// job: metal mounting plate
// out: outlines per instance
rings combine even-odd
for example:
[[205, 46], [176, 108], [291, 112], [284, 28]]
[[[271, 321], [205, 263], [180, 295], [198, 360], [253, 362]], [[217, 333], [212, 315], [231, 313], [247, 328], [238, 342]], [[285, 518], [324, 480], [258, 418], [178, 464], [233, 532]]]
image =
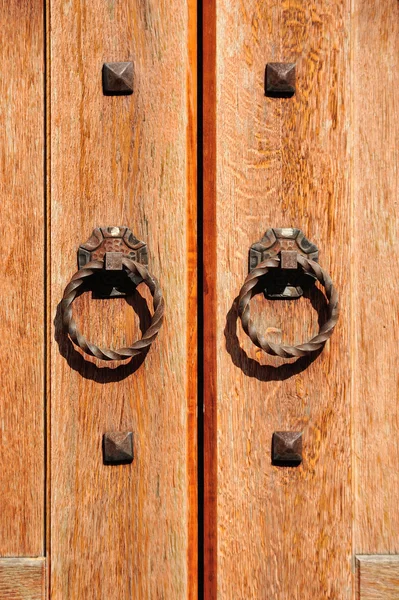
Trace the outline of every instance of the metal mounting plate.
[[[110, 252], [117, 253], [121, 253], [125, 256], [145, 266], [148, 266], [148, 253], [146, 244], [136, 238], [130, 229], [125, 226], [110, 226], [96, 228], [87, 242], [81, 245], [78, 250], [78, 264], [79, 270], [89, 262], [96, 260], [105, 260], [105, 254]], [[128, 294], [126, 287], [136, 286], [143, 281], [141, 278], [133, 275], [128, 277], [124, 271], [104, 270], [93, 289], [93, 296], [97, 298], [107, 298], [122, 297]]]
[[267, 230], [261, 240], [251, 246], [249, 253], [249, 272], [254, 269], [266, 259], [281, 256], [281, 266], [277, 269], [272, 269], [265, 277], [265, 285], [264, 294], [269, 299], [295, 299], [303, 296], [303, 290], [314, 284], [316, 278], [311, 275], [305, 274], [302, 270], [297, 268], [295, 258], [297, 253], [301, 254], [314, 261], [318, 261], [318, 248], [308, 240], [300, 229], [294, 228], [272, 228]]

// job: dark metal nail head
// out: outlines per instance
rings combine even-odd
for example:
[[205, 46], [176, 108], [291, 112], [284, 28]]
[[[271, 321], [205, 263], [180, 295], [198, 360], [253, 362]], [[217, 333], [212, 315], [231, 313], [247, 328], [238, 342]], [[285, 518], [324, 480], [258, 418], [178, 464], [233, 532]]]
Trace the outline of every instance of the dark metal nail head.
[[292, 97], [295, 93], [296, 73], [296, 65], [293, 63], [269, 63], [266, 65], [265, 86], [265, 93], [267, 97], [284, 98]]
[[302, 432], [280, 432], [273, 432], [272, 445], [272, 464], [276, 466], [298, 466], [302, 461]]
[[103, 437], [103, 456], [104, 464], [108, 465], [127, 464], [131, 463], [133, 460], [133, 432], [106, 432]]
[[110, 95], [114, 96], [119, 95], [129, 95], [133, 93], [133, 62], [118, 62], [116, 63], [104, 63], [102, 72], [103, 86], [103, 91], [104, 95]]

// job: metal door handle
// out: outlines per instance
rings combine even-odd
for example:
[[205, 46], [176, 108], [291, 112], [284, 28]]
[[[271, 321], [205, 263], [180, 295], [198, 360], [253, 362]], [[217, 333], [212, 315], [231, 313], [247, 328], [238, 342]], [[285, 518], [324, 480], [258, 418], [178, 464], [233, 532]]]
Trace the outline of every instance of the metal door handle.
[[[162, 325], [164, 313], [164, 302], [158, 281], [149, 272], [146, 266], [147, 262], [147, 250], [146, 245], [138, 240], [127, 227], [107, 227], [95, 229], [92, 236], [87, 243], [80, 246], [78, 254], [78, 261], [81, 268], [73, 275], [64, 292], [61, 304], [62, 323], [65, 330], [74, 344], [79, 347], [87, 354], [108, 361], [121, 361], [145, 352], [155, 339]], [[107, 274], [119, 274], [124, 274], [125, 279], [135, 286], [142, 282], [146, 284], [152, 294], [154, 311], [149, 327], [143, 334], [141, 339], [135, 342], [130, 346], [114, 350], [101, 348], [90, 342], [80, 333], [72, 316], [72, 304], [77, 295], [82, 292], [89, 278], [98, 276], [97, 283], [98, 296], [111, 298], [126, 295], [121, 283], [117, 278], [105, 280]]]
[[[250, 271], [239, 293], [238, 306], [238, 312], [244, 330], [255, 345], [269, 354], [287, 358], [304, 356], [320, 349], [331, 336], [338, 319], [339, 312], [338, 305], [338, 294], [329, 275], [317, 262], [318, 254], [317, 247], [307, 240], [302, 232], [298, 229], [269, 229], [259, 243], [253, 245], [250, 250]], [[259, 285], [265, 280], [268, 275], [269, 292], [265, 289], [265, 295], [270, 298], [287, 299], [300, 297], [303, 292], [301, 286], [309, 284], [317, 279], [324, 287], [328, 302], [327, 311], [327, 320], [321, 327], [317, 335], [307, 342], [296, 346], [282, 345], [269, 341], [257, 331], [250, 317], [250, 303], [252, 296], [259, 292]], [[282, 270], [287, 270], [288, 276], [281, 278]]]

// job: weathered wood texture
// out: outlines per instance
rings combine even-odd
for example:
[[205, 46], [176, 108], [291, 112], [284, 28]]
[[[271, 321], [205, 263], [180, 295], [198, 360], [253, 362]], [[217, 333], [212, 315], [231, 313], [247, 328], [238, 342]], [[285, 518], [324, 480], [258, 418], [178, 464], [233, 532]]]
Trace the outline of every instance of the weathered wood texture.
[[353, 245], [354, 274], [352, 312], [355, 320], [354, 327], [352, 371], [354, 387], [354, 471], [355, 506], [354, 549], [357, 554], [399, 553], [399, 507], [398, 503], [399, 473], [398, 468], [399, 456], [398, 435], [399, 431], [398, 376], [399, 311], [398, 306], [399, 249], [398, 239], [399, 223], [398, 208], [399, 186], [399, 100], [396, 91], [399, 84], [399, 3], [395, 0], [381, 1], [370, 3], [365, 0], [355, 0], [353, 16], [353, 64], [352, 91], [354, 100], [353, 127], [354, 200]]
[[45, 558], [40, 558], [33, 559], [25, 558], [17, 559], [15, 558], [0, 559], [0, 598], [3, 600], [44, 600], [46, 591], [46, 581]]
[[[349, 1], [331, 0], [304, 2], [250, 1], [243, 3], [220, 0], [217, 6], [216, 41], [216, 162], [217, 204], [216, 223], [208, 222], [205, 240], [217, 235], [217, 271], [215, 280], [217, 297], [217, 363], [213, 379], [217, 392], [207, 398], [217, 404], [217, 532], [218, 536], [217, 585], [212, 574], [216, 565], [206, 565], [207, 598], [330, 599], [346, 599], [352, 596], [349, 359], [350, 227], [348, 125], [350, 114], [349, 89]], [[331, 342], [313, 362], [302, 360], [282, 366], [284, 361], [269, 358], [253, 346], [237, 322], [234, 302], [247, 273], [248, 248], [271, 226], [300, 227], [320, 249], [320, 262], [331, 275], [340, 293], [342, 314]], [[314, 290], [309, 298], [294, 302], [268, 302], [261, 296], [254, 298], [252, 305], [257, 325], [279, 340], [297, 343], [317, 330], [317, 312], [311, 307], [322, 308], [321, 293]], [[274, 430], [303, 431], [304, 460], [300, 468], [290, 469], [271, 466], [271, 438]], [[264, 97], [264, 77], [266, 62], [296, 62], [297, 66], [297, 94], [291, 99], [276, 99]]]
[[399, 597], [399, 556], [395, 555], [365, 555], [356, 557], [357, 577], [357, 596], [358, 600], [397, 600]]
[[[179, 0], [168, 2], [130, 0], [123, 2], [50, 1], [50, 93], [51, 167], [49, 206], [51, 210], [51, 313], [56, 325], [52, 330], [51, 381], [51, 599], [109, 598], [196, 598], [196, 446], [195, 221], [195, 17], [195, 4]], [[57, 310], [64, 288], [76, 268], [76, 250], [96, 225], [128, 225], [139, 238], [148, 242], [150, 270], [159, 280], [165, 296], [166, 316], [162, 331], [141, 366], [136, 360], [118, 368], [90, 359], [86, 362], [60, 333]], [[131, 305], [141, 316], [142, 325], [148, 324], [148, 313], [141, 295], [148, 297], [141, 285], [132, 300], [94, 300], [86, 293], [74, 305], [76, 320], [90, 339], [104, 345], [120, 346], [140, 335], [138, 319]], [[130, 465], [111, 467], [102, 465], [101, 438], [106, 430], [133, 430], [135, 461]], [[134, 94], [127, 97], [103, 97], [101, 82], [102, 63], [128, 60], [134, 63]]]
[[0, 163], [1, 167], [0, 188], [0, 215], [2, 226], [2, 255], [0, 275], [2, 293], [0, 307], [2, 359], [0, 363], [1, 398], [0, 403], [0, 469], [1, 475], [0, 556], [42, 555], [44, 533], [44, 398], [43, 385], [44, 341], [43, 329], [44, 315], [44, 286], [43, 247], [44, 243], [43, 198], [44, 183], [43, 160], [44, 138], [43, 51], [44, 47], [43, 2], [37, 0], [31, 3], [0, 1], [1, 29], [0, 53], [2, 74], [0, 80]]

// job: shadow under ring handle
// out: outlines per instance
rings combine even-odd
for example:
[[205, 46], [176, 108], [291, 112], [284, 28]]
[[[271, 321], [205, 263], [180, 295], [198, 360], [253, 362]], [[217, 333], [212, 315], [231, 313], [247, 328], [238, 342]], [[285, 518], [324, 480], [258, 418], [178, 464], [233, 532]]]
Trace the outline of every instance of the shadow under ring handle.
[[315, 276], [324, 287], [328, 303], [328, 318], [315, 337], [305, 343], [295, 346], [282, 345], [270, 342], [262, 335], [258, 333], [250, 317], [250, 304], [255, 287], [261, 278], [268, 273], [271, 268], [277, 268], [280, 264], [280, 257], [265, 260], [249, 273], [240, 291], [238, 301], [238, 312], [244, 330], [255, 345], [270, 355], [275, 355], [285, 358], [302, 357], [320, 349], [331, 336], [339, 316], [338, 299], [338, 294], [329, 275], [322, 268], [318, 263], [298, 254], [297, 261], [305, 272]]
[[63, 327], [75, 345], [79, 347], [87, 354], [106, 361], [119, 361], [136, 356], [146, 351], [155, 339], [162, 325], [164, 313], [164, 302], [158, 281], [150, 274], [145, 266], [127, 258], [122, 258], [122, 264], [127, 273], [140, 276], [149, 289], [153, 298], [154, 313], [149, 327], [144, 333], [141, 339], [135, 342], [129, 347], [113, 350], [100, 348], [86, 339], [79, 331], [72, 315], [72, 304], [77, 295], [81, 292], [87, 278], [104, 269], [104, 260], [98, 260], [87, 263], [84, 267], [75, 273], [65, 289], [61, 305], [61, 311]]

